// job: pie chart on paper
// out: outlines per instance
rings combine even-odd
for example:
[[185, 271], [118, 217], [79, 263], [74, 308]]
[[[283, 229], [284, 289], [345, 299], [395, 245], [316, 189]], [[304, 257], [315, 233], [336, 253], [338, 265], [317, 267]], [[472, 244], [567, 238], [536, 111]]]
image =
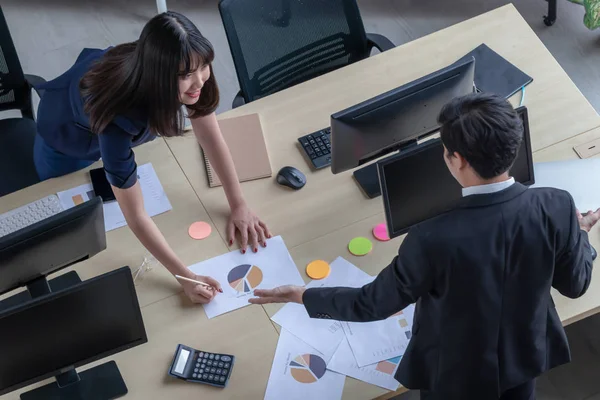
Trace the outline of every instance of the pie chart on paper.
[[227, 278], [230, 286], [239, 293], [248, 293], [255, 289], [263, 281], [263, 274], [261, 269], [255, 265], [245, 264], [233, 268], [229, 273]]
[[290, 367], [292, 377], [298, 382], [307, 384], [316, 382], [323, 377], [326, 371], [326, 363], [321, 357], [311, 354], [305, 354], [295, 358], [289, 365]]

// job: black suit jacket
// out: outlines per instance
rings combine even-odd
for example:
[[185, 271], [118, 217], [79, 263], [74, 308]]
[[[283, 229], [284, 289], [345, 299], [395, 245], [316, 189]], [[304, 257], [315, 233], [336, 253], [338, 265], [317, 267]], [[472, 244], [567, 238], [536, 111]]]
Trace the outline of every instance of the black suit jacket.
[[529, 189], [518, 183], [500, 192], [465, 197], [456, 209], [412, 228], [401, 245], [398, 255], [372, 283], [359, 289], [345, 288], [308, 289], [302, 298], [310, 317], [362, 322], [385, 319], [410, 304], [417, 302], [413, 330], [413, 335], [395, 378], [408, 388], [430, 390], [436, 400], [479, 400], [496, 399], [506, 390], [536, 377], [546, 370], [571, 361], [567, 339], [550, 294], [551, 286], [570, 299], [582, 296], [588, 288], [592, 272], [592, 259], [587, 234], [579, 228], [573, 200], [567, 192], [554, 189]]

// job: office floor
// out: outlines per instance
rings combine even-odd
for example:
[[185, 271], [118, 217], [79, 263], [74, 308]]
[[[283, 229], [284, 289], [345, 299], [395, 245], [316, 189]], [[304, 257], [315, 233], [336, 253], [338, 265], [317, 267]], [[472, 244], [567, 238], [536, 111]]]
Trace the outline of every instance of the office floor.
[[[83, 47], [103, 47], [137, 39], [145, 22], [156, 13], [155, 0], [0, 0], [25, 71], [50, 79], [59, 75], [71, 65]], [[513, 0], [517, 8], [593, 106], [600, 112], [600, 30], [590, 32], [582, 25], [583, 7], [559, 0], [558, 22], [550, 29], [543, 24], [542, 17], [547, 11], [546, 2], [542, 0]], [[384, 34], [396, 44], [402, 44], [508, 3], [502, 0], [358, 0], [367, 31]], [[600, 315], [575, 324], [567, 328], [573, 355], [573, 362], [549, 373], [540, 379], [538, 389], [540, 400], [600, 400]], [[171, 9], [185, 13], [213, 43], [216, 49], [215, 70], [223, 98], [218, 112], [227, 111], [238, 88], [237, 80], [217, 7], [218, 0], [167, 0]], [[401, 400], [417, 399], [419, 394], [412, 392], [400, 397]]]

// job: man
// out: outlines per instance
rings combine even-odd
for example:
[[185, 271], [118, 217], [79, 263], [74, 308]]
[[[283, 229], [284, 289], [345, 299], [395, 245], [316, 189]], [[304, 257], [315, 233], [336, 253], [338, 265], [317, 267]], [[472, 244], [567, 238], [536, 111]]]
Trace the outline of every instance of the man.
[[600, 210], [580, 215], [567, 192], [550, 188], [530, 189], [513, 181], [508, 172], [516, 157], [522, 140], [522, 122], [512, 106], [505, 100], [489, 94], [472, 94], [453, 100], [443, 108], [439, 117], [446, 164], [454, 177], [463, 187], [463, 200], [457, 208], [412, 228], [401, 245], [398, 255], [372, 283], [361, 288], [330, 288], [308, 289], [286, 286], [270, 290], [256, 290], [252, 303], [293, 302], [304, 304], [310, 316], [349, 321], [371, 321], [385, 319], [412, 303], [417, 303], [412, 338], [395, 377], [406, 387], [421, 390], [421, 399], [458, 400], [529, 400], [535, 397], [535, 378], [547, 370], [571, 361], [567, 339], [550, 294], [551, 286], [570, 299], [582, 296], [588, 288], [592, 272], [592, 255], [587, 233], [600, 217]]

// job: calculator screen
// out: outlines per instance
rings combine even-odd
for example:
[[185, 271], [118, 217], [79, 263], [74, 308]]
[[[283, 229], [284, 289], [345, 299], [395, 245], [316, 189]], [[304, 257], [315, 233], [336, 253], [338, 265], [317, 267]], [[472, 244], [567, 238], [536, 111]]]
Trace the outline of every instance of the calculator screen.
[[178, 360], [177, 360], [175, 368], [174, 367], [174, 372], [179, 374], [183, 374], [184, 369], [190, 354], [190, 351], [183, 349], [179, 352]]

